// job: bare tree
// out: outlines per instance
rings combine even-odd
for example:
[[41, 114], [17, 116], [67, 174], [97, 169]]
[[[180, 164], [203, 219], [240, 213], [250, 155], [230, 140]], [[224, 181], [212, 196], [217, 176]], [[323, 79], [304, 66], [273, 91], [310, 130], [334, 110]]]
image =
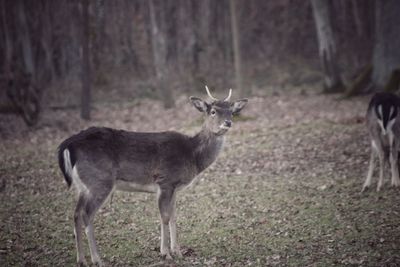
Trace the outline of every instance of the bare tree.
[[44, 52], [44, 56], [45, 70], [44, 72], [40, 72], [40, 76], [37, 80], [43, 80], [51, 82], [55, 77], [55, 71], [54, 64], [52, 56], [53, 52], [53, 48], [52, 44], [53, 40], [52, 30], [52, 14], [51, 10], [52, 6], [52, 2], [48, 1], [42, 3], [45, 11], [41, 18], [43, 25], [41, 33], [42, 37], [40, 43], [42, 48]]
[[33, 81], [35, 78], [35, 66], [33, 56], [32, 48], [31, 39], [29, 35], [29, 29], [27, 20], [25, 12], [25, 5], [28, 4], [24, 1], [20, 0], [19, 2], [18, 0], [18, 13], [19, 29], [21, 32], [21, 42], [23, 58], [25, 68], [25, 72], [32, 77]]
[[[35, 64], [30, 33], [30, 29], [26, 12], [27, 10], [27, 3], [19, 0], [14, 6], [2, 0], [1, 5], [2, 24], [4, 48], [3, 61], [3, 67], [4, 75], [0, 76], [1, 89], [3, 89], [0, 97], [2, 98], [0, 112], [5, 113], [17, 113], [22, 117], [28, 126], [34, 126], [38, 121], [39, 115], [41, 111], [41, 90], [35, 84]], [[16, 39], [15, 32], [20, 33]]]
[[390, 85], [388, 86], [389, 81], [394, 79], [390, 77], [396, 74], [400, 68], [400, 10], [400, 1], [394, 0], [387, 0], [383, 1], [375, 1], [376, 8], [375, 11], [375, 44], [373, 54], [373, 66], [372, 81], [376, 90], [383, 90], [385, 87], [396, 87], [394, 88], [386, 88], [388, 90], [399, 89], [399, 84]]
[[11, 62], [13, 51], [12, 41], [9, 32], [10, 25], [7, 22], [6, 9], [6, 5], [4, 1], [1, 1], [2, 5], [1, 7], [2, 17], [2, 29], [4, 36], [4, 55], [3, 57], [4, 61], [3, 65], [4, 63], [3, 69], [4, 67], [5, 78], [8, 79], [10, 78], [11, 66]]
[[90, 120], [90, 113], [91, 91], [91, 78], [90, 57], [90, 51], [89, 44], [90, 40], [89, 35], [90, 34], [89, 29], [89, 0], [82, 0], [82, 60], [82, 84], [81, 107], [81, 116], [83, 119]]
[[195, 32], [196, 2], [192, 0], [185, 0], [179, 2], [178, 12], [178, 23], [177, 23], [179, 38], [177, 38], [178, 60], [180, 67], [180, 71], [185, 74], [191, 79], [193, 78], [198, 67], [198, 63], [196, 59], [196, 46], [197, 40]]
[[[95, 76], [99, 73], [99, 69], [101, 68], [100, 55], [103, 50], [103, 45], [105, 33], [105, 4], [104, 0], [96, 0], [94, 4], [95, 4], [94, 8], [95, 18], [95, 31], [96, 31], [94, 40], [93, 41], [93, 48], [92, 52], [93, 64], [93, 68], [94, 76]], [[96, 80], [96, 78], [93, 79]]]
[[244, 91], [242, 79], [241, 62], [240, 40], [239, 32], [238, 27], [238, 18], [236, 4], [236, 0], [230, 0], [230, 13], [231, 17], [232, 39], [233, 43], [234, 63], [235, 68], [236, 86], [238, 90], [239, 90], [242, 95]]
[[[326, 91], [336, 91], [343, 85], [339, 72], [349, 73], [349, 78], [360, 72], [362, 67], [368, 65], [367, 72], [374, 67], [375, 80], [383, 79], [384, 68], [393, 68], [386, 61], [393, 61], [392, 48], [387, 48], [381, 39], [397, 41], [395, 35], [391, 37], [379, 30], [376, 35], [378, 39], [373, 63], [371, 57], [375, 36], [375, 1], [345, 0], [337, 1], [327, 0], [313, 1], [315, 21], [309, 16], [311, 4], [305, 5], [301, 0], [279, 1], [254, 1], [246, 2], [234, 0], [215, 1], [209, 0], [185, 0], [117, 1], [91, 0], [90, 5], [91, 15], [90, 52], [92, 80], [103, 85], [134, 80], [137, 95], [144, 95], [139, 83], [153, 81], [166, 106], [173, 106], [172, 93], [169, 87], [173, 84], [174, 88], [189, 88], [188, 83], [202, 84], [208, 82], [221, 87], [230, 83], [242, 90], [245, 77], [257, 78], [258, 74], [281, 67], [284, 71], [296, 66], [290, 64], [290, 59], [296, 59], [313, 69], [315, 62], [314, 23], [317, 27], [322, 66], [326, 79], [325, 83]], [[46, 88], [50, 81], [54, 82], [45, 96], [56, 102], [64, 102], [61, 91], [67, 87], [71, 96], [81, 96], [81, 88], [72, 85], [80, 78], [82, 57], [82, 28], [81, 13], [82, 1], [41, 1], [37, 2], [18, 0], [0, 0], [0, 67], [4, 73], [15, 65], [28, 73], [34, 72], [32, 76], [38, 86]], [[376, 2], [381, 8], [376, 10], [387, 15], [376, 28], [384, 27], [395, 9], [384, 11], [383, 7], [394, 5], [391, 1]], [[340, 61], [344, 68], [339, 71], [336, 51], [340, 51]], [[77, 103], [63, 103], [80, 105], [81, 99], [67, 98]], [[273, 75], [272, 79], [280, 83], [279, 75]], [[392, 29], [398, 24], [394, 17]], [[334, 19], [329, 16], [329, 12], [335, 15]], [[299, 76], [304, 75], [300, 69]], [[236, 77], [231, 83], [232, 75]]]
[[167, 55], [167, 49], [166, 34], [162, 30], [160, 26], [165, 22], [166, 22], [164, 8], [163, 9], [164, 2], [160, 1], [155, 4], [155, 0], [148, 0], [151, 27], [152, 45], [154, 61], [154, 66], [156, 74], [157, 86], [160, 91], [165, 107], [169, 108], [174, 106], [174, 103], [171, 92], [166, 84], [166, 75], [168, 74]]
[[326, 93], [336, 92], [340, 92], [344, 90], [344, 85], [340, 73], [337, 60], [336, 45], [334, 40], [334, 36], [332, 28], [332, 24], [330, 14], [330, 0], [311, 0], [317, 33], [318, 37], [319, 47], [319, 53], [325, 78], [324, 84]]

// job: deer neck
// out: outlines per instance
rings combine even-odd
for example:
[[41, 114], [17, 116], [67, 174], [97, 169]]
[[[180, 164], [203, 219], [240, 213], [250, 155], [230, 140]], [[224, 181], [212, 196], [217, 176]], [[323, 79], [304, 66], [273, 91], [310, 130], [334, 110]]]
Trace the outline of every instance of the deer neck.
[[194, 147], [194, 152], [197, 169], [199, 174], [201, 172], [214, 162], [222, 148], [224, 141], [224, 136], [222, 135], [219, 136], [209, 130], [203, 126], [202, 130], [197, 134], [193, 137]]

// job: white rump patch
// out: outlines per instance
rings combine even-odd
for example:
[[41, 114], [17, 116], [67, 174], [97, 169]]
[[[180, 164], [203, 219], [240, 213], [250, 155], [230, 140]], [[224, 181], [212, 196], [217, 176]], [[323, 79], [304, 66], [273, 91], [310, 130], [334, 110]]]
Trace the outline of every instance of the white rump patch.
[[68, 149], [65, 149], [63, 152], [65, 169], [67, 174], [71, 177], [72, 177], [72, 183], [76, 188], [78, 192], [79, 193], [83, 192], [87, 194], [89, 193], [89, 191], [85, 184], [82, 182], [80, 178], [78, 173], [77, 166], [72, 166], [72, 164], [70, 158], [70, 153]]
[[378, 112], [381, 118], [383, 118], [382, 107], [382, 105], [379, 105], [378, 108]]
[[66, 173], [70, 176], [72, 176], [72, 167], [73, 167], [71, 163], [70, 157], [70, 153], [68, 149], [65, 149], [63, 152], [64, 162], [64, 166]]
[[385, 135], [387, 134], [386, 130], [383, 125], [383, 121], [378, 119], [378, 123], [381, 129], [382, 135], [386, 136]]
[[77, 168], [77, 166], [75, 165], [72, 170], [72, 175], [73, 183], [80, 194], [82, 192], [88, 195], [89, 191], [87, 187], [82, 181], [79, 176]]

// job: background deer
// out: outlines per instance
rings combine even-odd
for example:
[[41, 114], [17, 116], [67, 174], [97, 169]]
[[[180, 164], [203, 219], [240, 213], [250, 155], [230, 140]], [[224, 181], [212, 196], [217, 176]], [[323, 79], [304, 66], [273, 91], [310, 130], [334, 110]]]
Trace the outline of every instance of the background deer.
[[[61, 143], [58, 152], [59, 165], [68, 185], [74, 184], [78, 193], [78, 199], [74, 214], [76, 246], [78, 264], [86, 264], [82, 248], [82, 229], [84, 225], [89, 244], [92, 262], [98, 265], [102, 265], [98, 252], [94, 236], [93, 221], [95, 214], [111, 193], [115, 190], [157, 193], [158, 203], [161, 220], [161, 243], [160, 250], [162, 255], [169, 259], [171, 258], [170, 252], [176, 255], [181, 256], [176, 233], [176, 214], [175, 201], [177, 191], [189, 185], [195, 177], [215, 161], [222, 147], [224, 140], [224, 135], [232, 125], [232, 115], [238, 114], [247, 102], [247, 98], [230, 103], [231, 89], [227, 98], [221, 101], [213, 97], [206, 86], [207, 93], [213, 102], [209, 103], [199, 98], [190, 97], [192, 104], [206, 116], [201, 131], [192, 137], [176, 132], [158, 132], [154, 133], [132, 132], [107, 128], [93, 127], [72, 136]], [[168, 247], [168, 227], [170, 236], [170, 251]]]
[[391, 176], [391, 182], [392, 186], [398, 187], [400, 183], [398, 165], [398, 152], [400, 144], [400, 116], [399, 112], [400, 102], [400, 98], [393, 94], [389, 93], [376, 93], [370, 101], [366, 116], [367, 126], [371, 141], [371, 154], [368, 173], [361, 191], [365, 191], [371, 184], [372, 177], [375, 166], [375, 158], [377, 153], [379, 158], [380, 168], [379, 179], [377, 187], [377, 191], [380, 191], [383, 184], [383, 180], [385, 164], [390, 158]]

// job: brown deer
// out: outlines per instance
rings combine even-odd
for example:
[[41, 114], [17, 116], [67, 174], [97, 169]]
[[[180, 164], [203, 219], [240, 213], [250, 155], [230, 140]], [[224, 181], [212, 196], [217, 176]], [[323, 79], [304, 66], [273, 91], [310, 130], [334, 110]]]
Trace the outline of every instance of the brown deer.
[[[213, 163], [221, 150], [224, 140], [224, 135], [232, 125], [232, 115], [238, 114], [247, 103], [247, 98], [230, 103], [231, 89], [228, 97], [221, 101], [213, 97], [206, 86], [207, 92], [212, 101], [208, 102], [196, 97], [190, 97], [191, 104], [206, 116], [201, 131], [192, 137], [176, 132], [131, 132], [107, 128], [92, 127], [68, 138], [60, 144], [58, 152], [59, 165], [69, 187], [74, 184], [78, 193], [78, 199], [74, 214], [76, 246], [78, 264], [86, 264], [82, 248], [82, 229], [84, 225], [89, 244], [92, 262], [101, 266], [102, 263], [98, 253], [94, 235], [93, 223], [94, 215], [114, 190], [148, 192], [157, 194], [159, 208], [161, 220], [161, 255], [171, 260], [170, 252], [178, 256], [182, 256], [177, 240], [176, 227], [176, 213], [175, 202], [177, 191], [191, 184], [195, 177]], [[170, 251], [168, 247], [168, 229], [170, 236]]]

